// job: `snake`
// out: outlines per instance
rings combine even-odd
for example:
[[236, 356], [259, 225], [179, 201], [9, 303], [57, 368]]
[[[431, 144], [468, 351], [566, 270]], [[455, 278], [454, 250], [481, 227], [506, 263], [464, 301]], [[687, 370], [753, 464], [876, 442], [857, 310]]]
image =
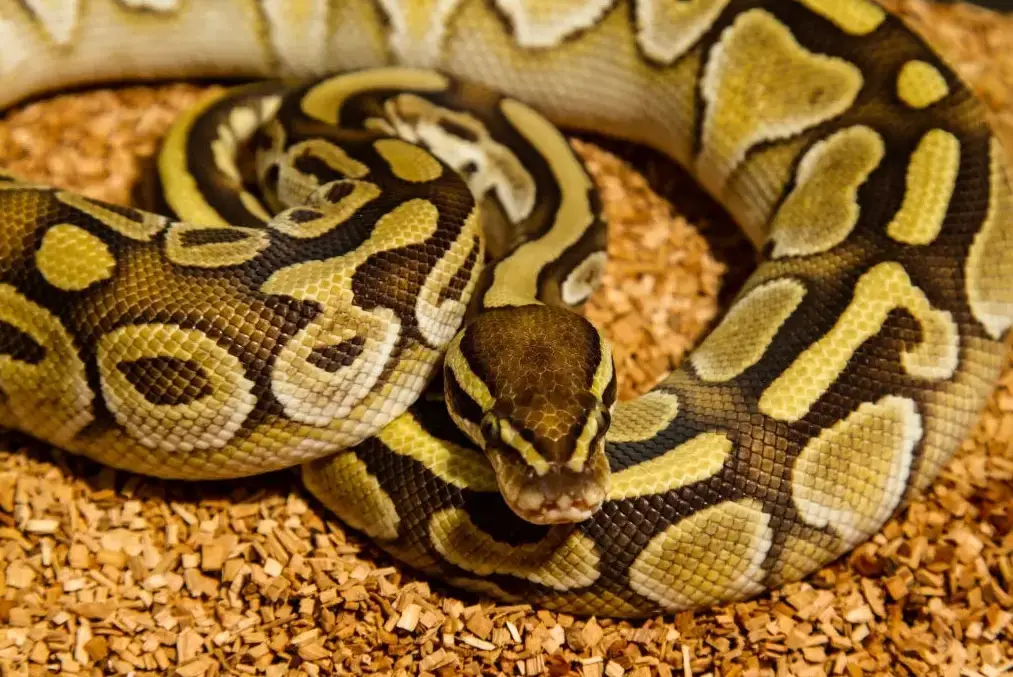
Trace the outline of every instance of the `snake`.
[[[579, 615], [640, 618], [744, 600], [804, 578], [874, 536], [889, 518], [926, 491], [968, 434], [998, 377], [1013, 312], [1013, 204], [1005, 157], [981, 104], [939, 56], [897, 17], [865, 0], [0, 0], [0, 108], [70, 86], [178, 78], [240, 80], [183, 112], [163, 141], [157, 162], [168, 213], [121, 206], [6, 175], [0, 181], [0, 425], [124, 471], [184, 480], [240, 478], [292, 467], [323, 506], [406, 566], [464, 592]], [[652, 149], [682, 166], [735, 220], [758, 251], [759, 264], [706, 336], [655, 388], [620, 402], [610, 344], [577, 310], [601, 282], [608, 237], [598, 193], [563, 132], [595, 134]]]

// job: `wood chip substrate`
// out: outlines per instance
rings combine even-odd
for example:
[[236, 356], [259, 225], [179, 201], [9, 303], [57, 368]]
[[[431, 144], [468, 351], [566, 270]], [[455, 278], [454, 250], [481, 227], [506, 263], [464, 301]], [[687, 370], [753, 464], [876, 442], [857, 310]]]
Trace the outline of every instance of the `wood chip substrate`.
[[[1013, 371], [1010, 363], [975, 430], [924, 500], [909, 507], [868, 544], [808, 579], [741, 604], [633, 623], [571, 617], [459, 595], [402, 567], [339, 522], [302, 490], [294, 473], [212, 484], [163, 482], [113, 471], [15, 435], [0, 436], [0, 675], [301, 675], [582, 675], [589, 677], [896, 675], [963, 677], [996, 677], [1013, 671]], [[681, 175], [662, 170], [651, 184], [676, 206], [658, 197], [641, 174], [589, 143], [574, 141], [597, 175], [611, 222], [608, 277], [586, 312], [615, 341], [623, 398], [645, 391], [692, 347], [717, 316], [719, 299], [753, 262], [751, 251], [725, 236], [728, 219]], [[48, 98], [14, 110], [0, 122], [0, 168], [116, 202], [128, 204], [159, 139], [175, 116], [204, 90], [193, 85], [172, 84], [91, 91]], [[888, 3], [943, 52], [992, 109], [1007, 149], [1013, 149], [1013, 19], [963, 5], [930, 5], [921, 0], [892, 0]]]

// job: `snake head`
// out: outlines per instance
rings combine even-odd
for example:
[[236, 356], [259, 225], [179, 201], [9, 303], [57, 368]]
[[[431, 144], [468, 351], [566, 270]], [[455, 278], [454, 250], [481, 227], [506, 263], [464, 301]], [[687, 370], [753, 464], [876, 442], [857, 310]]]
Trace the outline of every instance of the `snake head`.
[[617, 394], [611, 352], [606, 342], [587, 320], [567, 310], [537, 305], [493, 309], [481, 315], [452, 342], [445, 365], [446, 400], [452, 417], [465, 434], [483, 449], [496, 474], [498, 485], [507, 505], [522, 519], [537, 524], [575, 523], [590, 518], [606, 499], [611, 474], [603, 445]]

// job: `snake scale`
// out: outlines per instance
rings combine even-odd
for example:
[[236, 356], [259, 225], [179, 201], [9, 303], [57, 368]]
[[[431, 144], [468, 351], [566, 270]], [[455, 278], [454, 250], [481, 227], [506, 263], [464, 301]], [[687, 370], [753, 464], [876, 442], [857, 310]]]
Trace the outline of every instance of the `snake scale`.
[[[171, 218], [5, 177], [0, 183], [0, 424], [118, 468], [173, 479], [242, 477], [300, 464], [305, 485], [330, 509], [399, 560], [461, 589], [567, 612], [635, 617], [742, 599], [806, 575], [872, 536], [905, 501], [926, 489], [969, 431], [998, 373], [1013, 312], [1013, 203], [1000, 148], [972, 95], [919, 37], [867, 0], [0, 0], [0, 107], [62, 87], [105, 81], [190, 77], [255, 79], [205, 101], [176, 122], [158, 159]], [[596, 287], [605, 259], [605, 232], [596, 192], [556, 125], [644, 144], [681, 163], [730, 212], [760, 250], [763, 259], [715, 328], [670, 376], [641, 398], [618, 403], [609, 344], [573, 311]]]

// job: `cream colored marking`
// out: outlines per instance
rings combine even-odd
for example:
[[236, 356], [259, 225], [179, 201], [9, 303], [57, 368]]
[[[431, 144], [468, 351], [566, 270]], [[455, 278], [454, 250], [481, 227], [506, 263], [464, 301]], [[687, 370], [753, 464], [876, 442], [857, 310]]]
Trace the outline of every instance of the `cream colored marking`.
[[[202, 332], [169, 324], [150, 323], [122, 326], [104, 335], [97, 342], [97, 360], [102, 391], [106, 403], [119, 424], [136, 440], [147, 447], [174, 453], [223, 448], [232, 439], [258, 400], [253, 392], [254, 384], [246, 375], [242, 362]], [[138, 391], [120, 368], [121, 364], [157, 357], [173, 358], [199, 365], [210, 388], [210, 394], [184, 403], [174, 404], [153, 403]], [[172, 374], [161, 374], [162, 379], [172, 381]]]
[[843, 242], [857, 223], [860, 211], [857, 195], [859, 189], [884, 158], [885, 147], [881, 136], [869, 127], [855, 126], [837, 132], [813, 145], [799, 163], [794, 187], [777, 212], [772, 221], [770, 239], [774, 244], [771, 257], [802, 256], [824, 252]]
[[786, 26], [764, 10], [754, 9], [741, 14], [724, 32], [712, 51], [705, 67], [701, 87], [705, 108], [702, 130], [702, 149], [697, 159], [698, 170], [705, 186], [720, 195], [731, 173], [741, 162], [750, 148], [762, 142], [788, 138], [839, 115], [852, 104], [862, 84], [861, 70], [842, 59], [812, 53], [800, 46]]
[[281, 62], [285, 73], [298, 74], [304, 77], [308, 74], [321, 72], [321, 66], [325, 59], [329, 24], [329, 0], [259, 0], [268, 25], [268, 38], [273, 48], [273, 53]]
[[302, 479], [308, 490], [344, 522], [372, 538], [383, 541], [389, 541], [397, 538], [401, 521], [393, 500], [381, 487], [377, 479], [370, 473], [366, 464], [351, 451], [343, 451], [318, 461], [304, 465], [302, 469]]
[[[385, 102], [386, 119], [372, 118], [375, 122], [391, 126], [393, 134], [413, 143], [419, 143], [461, 174], [466, 174], [469, 187], [477, 200], [482, 200], [490, 190], [494, 192], [511, 222], [517, 223], [531, 215], [535, 203], [537, 190], [533, 177], [511, 148], [496, 141], [482, 121], [469, 112], [443, 108], [415, 94], [402, 94]], [[473, 138], [467, 138], [447, 130], [444, 122], [468, 131]]]
[[679, 399], [675, 393], [661, 390], [653, 390], [635, 399], [617, 403], [607, 435], [608, 443], [638, 442], [652, 438], [667, 427], [677, 415], [679, 410]]
[[389, 44], [399, 62], [431, 67], [437, 66], [448, 28], [451, 24], [451, 17], [461, 0], [378, 0], [390, 23]]
[[555, 0], [496, 0], [496, 5], [509, 19], [512, 27], [513, 35], [517, 45], [523, 48], [542, 48], [555, 46], [573, 34], [595, 25], [612, 6], [612, 0], [569, 0], [562, 2]]
[[680, 2], [673, 2], [665, 0], [637, 0], [635, 10], [638, 44], [647, 57], [662, 64], [672, 64], [689, 50], [714, 23], [728, 4], [729, 0], [691, 0]]
[[866, 35], [876, 30], [886, 17], [886, 13], [878, 6], [869, 0], [799, 0], [803, 5], [832, 22], [845, 32], [850, 34], [859, 36]]
[[850, 549], [876, 532], [893, 512], [903, 497], [911, 467], [913, 449], [923, 435], [922, 422], [913, 400], [891, 395], [872, 403], [863, 403], [845, 419], [824, 430], [803, 449], [792, 470], [792, 499], [803, 520], [814, 527], [830, 526], [841, 536], [846, 550]]
[[998, 140], [992, 137], [990, 148], [990, 181], [988, 210], [979, 231], [975, 236], [969, 251], [965, 267], [965, 282], [967, 298], [972, 314], [993, 339], [999, 339], [1013, 322], [1013, 290], [1010, 285], [1013, 278], [1013, 197], [1003, 165], [1004, 159], [1003, 149]]
[[505, 99], [500, 104], [501, 110], [510, 122], [536, 149], [547, 161], [562, 195], [552, 228], [540, 238], [529, 241], [517, 248], [514, 254], [496, 266], [490, 288], [486, 291], [484, 300], [487, 307], [529, 304], [537, 295], [538, 272], [580, 238], [594, 219], [588, 196], [588, 192], [592, 185], [566, 140], [557, 129], [530, 108], [513, 99]]
[[110, 278], [115, 270], [116, 262], [108, 247], [102, 240], [83, 229], [68, 223], [62, 223], [50, 227], [44, 235], [35, 257], [36, 266], [48, 283], [64, 291], [81, 291], [94, 284]]
[[141, 217], [141, 222], [136, 221], [104, 207], [101, 203], [70, 192], [60, 191], [55, 194], [56, 198], [65, 204], [86, 214], [99, 221], [104, 225], [124, 236], [131, 239], [144, 242], [150, 241], [168, 225], [168, 218], [140, 210], [131, 210], [137, 215]]
[[911, 60], [904, 64], [899, 73], [897, 83], [897, 95], [907, 106], [917, 109], [923, 109], [945, 98], [949, 93], [949, 87], [944, 76], [937, 68], [926, 62], [918, 60]]
[[906, 175], [906, 187], [901, 207], [887, 227], [887, 234], [895, 240], [911, 245], [925, 245], [933, 242], [941, 230], [955, 186], [961, 160], [960, 141], [952, 134], [940, 129], [933, 129], [926, 133], [911, 156]]
[[374, 147], [389, 165], [394, 175], [403, 180], [414, 183], [433, 181], [439, 178], [443, 172], [443, 167], [436, 158], [424, 149], [406, 142], [400, 139], [382, 139], [374, 142]]
[[[378, 220], [370, 238], [360, 246], [344, 255], [324, 260], [293, 264], [274, 273], [263, 285], [261, 291], [267, 294], [283, 294], [299, 300], [315, 301], [324, 308], [322, 313], [290, 339], [279, 354], [272, 371], [272, 389], [289, 417], [310, 425], [326, 426], [349, 415], [374, 387], [392, 355], [400, 333], [400, 321], [390, 308], [377, 307], [367, 311], [356, 305], [352, 290], [352, 277], [362, 262], [377, 252], [425, 242], [437, 231], [438, 214], [436, 207], [426, 200], [412, 199], [399, 205]], [[359, 355], [349, 364], [331, 372], [309, 362], [311, 351], [337, 345], [358, 336], [365, 342]]]
[[590, 586], [601, 575], [598, 566], [600, 557], [593, 540], [577, 531], [565, 535], [564, 530], [551, 530], [548, 536], [540, 542], [514, 545], [499, 542], [474, 525], [466, 511], [458, 508], [446, 508], [434, 514], [429, 523], [429, 537], [432, 544], [448, 562], [465, 570], [481, 576], [496, 574], [514, 576], [561, 591], [570, 590]]
[[69, 45], [73, 39], [78, 25], [81, 6], [81, 0], [19, 0], [31, 13], [39, 26], [54, 43], [61, 46]]
[[924, 340], [916, 346], [901, 353], [901, 363], [908, 374], [921, 379], [933, 381], [949, 378], [957, 367], [960, 340], [956, 325], [949, 311], [933, 308], [921, 289], [914, 286], [903, 267], [897, 262], [884, 262], [873, 267], [857, 281], [851, 302], [828, 333], [800, 354], [795, 360], [763, 393], [759, 402], [760, 411], [779, 420], [792, 422], [800, 419], [827, 390], [842, 371], [860, 345], [878, 332], [892, 309], [903, 308], [912, 314], [921, 326]]
[[564, 303], [571, 306], [575, 306], [587, 300], [600, 285], [603, 278], [607, 260], [607, 253], [603, 251], [596, 251], [589, 255], [569, 273], [561, 286], [561, 297]]
[[394, 453], [414, 459], [443, 481], [460, 489], [468, 489], [478, 492], [496, 492], [498, 487], [496, 476], [485, 455], [472, 449], [434, 438], [420, 426], [413, 416], [402, 415], [385, 427], [376, 437]]
[[773, 532], [769, 525], [770, 519], [759, 503], [750, 498], [737, 501], [727, 501], [696, 512], [655, 536], [635, 559], [629, 570], [630, 586], [634, 591], [672, 611], [741, 599], [761, 591], [763, 574], [761, 567], [772, 543]]
[[[417, 296], [415, 306], [415, 315], [419, 331], [431, 346], [441, 349], [449, 343], [461, 328], [467, 308], [466, 299], [470, 299], [484, 257], [481, 238], [472, 235], [480, 230], [480, 212], [475, 207], [468, 217], [466, 224], [450, 247], [432, 267]], [[478, 248], [472, 267], [472, 271], [463, 293], [457, 298], [440, 298], [442, 292], [448, 289], [456, 274], [465, 266], [472, 250]]]
[[392, 67], [383, 69], [355, 72], [337, 76], [324, 81], [310, 89], [302, 99], [301, 106], [305, 114], [326, 123], [340, 125], [341, 109], [347, 99], [363, 91], [389, 89], [404, 89], [417, 91], [436, 92], [443, 91], [449, 86], [449, 82], [445, 76], [429, 70], [403, 67]]
[[608, 500], [613, 501], [666, 493], [713, 476], [720, 471], [732, 451], [733, 443], [725, 434], [708, 432], [699, 435], [651, 459], [612, 474]]
[[0, 354], [0, 398], [13, 415], [18, 430], [66, 448], [76, 434], [95, 419], [92, 409], [93, 393], [88, 383], [84, 364], [79, 356], [72, 337], [56, 316], [43, 307], [27, 299], [12, 285], [0, 283], [0, 321], [27, 335], [46, 351], [39, 363], [20, 362], [10, 355]]
[[806, 288], [801, 282], [790, 278], [782, 278], [765, 283], [754, 288], [734, 303], [716, 329], [711, 332], [697, 349], [690, 354], [690, 361], [699, 377], [705, 382], [722, 382], [736, 377], [758, 362], [770, 346], [778, 331], [799, 306], [806, 294]]
[[290, 218], [293, 212], [303, 211], [304, 208], [297, 207], [280, 213], [268, 220], [267, 224], [269, 228], [293, 237], [304, 239], [318, 238], [351, 219], [363, 206], [380, 196], [381, 190], [374, 184], [366, 181], [342, 180], [326, 184], [317, 190], [317, 195], [340, 183], [353, 185], [353, 191], [336, 203], [327, 203], [322, 200], [307, 200], [307, 202], [315, 202], [322, 213], [322, 217], [309, 221], [300, 222]]
[[[224, 229], [220, 227], [179, 222], [170, 227], [166, 235], [165, 250], [167, 258], [175, 265], [211, 269], [240, 265], [255, 258], [270, 245], [270, 238], [265, 230], [232, 226]], [[245, 236], [242, 240], [227, 242], [215, 242], [186, 246], [183, 241], [187, 233], [197, 233], [208, 230], [237, 232]]]

